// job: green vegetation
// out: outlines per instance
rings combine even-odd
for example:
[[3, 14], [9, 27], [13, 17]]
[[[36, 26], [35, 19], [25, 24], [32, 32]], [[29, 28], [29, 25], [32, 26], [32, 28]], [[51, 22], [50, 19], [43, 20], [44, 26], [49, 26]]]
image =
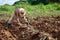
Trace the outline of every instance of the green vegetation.
[[34, 18], [38, 16], [56, 16], [60, 14], [60, 4], [58, 3], [52, 3], [45, 5], [41, 3], [36, 5], [31, 5], [26, 2], [18, 2], [20, 1], [17, 2], [13, 5], [12, 6], [5, 4], [4, 6], [0, 6], [0, 13], [6, 13], [10, 15], [12, 15], [16, 7], [17, 8], [21, 8], [21, 7], [26, 9], [27, 13], [26, 16]]

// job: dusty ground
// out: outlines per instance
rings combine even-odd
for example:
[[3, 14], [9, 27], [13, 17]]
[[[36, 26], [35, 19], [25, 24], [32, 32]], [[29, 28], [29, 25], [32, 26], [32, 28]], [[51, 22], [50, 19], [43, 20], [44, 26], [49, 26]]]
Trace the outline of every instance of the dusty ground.
[[[10, 25], [7, 25], [7, 22], [3, 20], [0, 22], [0, 40], [60, 40], [60, 16], [57, 16], [57, 17], [37, 17], [36, 19], [30, 19], [30, 21], [29, 21], [29, 25], [25, 25], [21, 27], [21, 26], [18, 25], [14, 23]], [[34, 28], [34, 31], [33, 31]], [[30, 27], [31, 27], [31, 28]], [[30, 29], [29, 28], [30, 28]]]

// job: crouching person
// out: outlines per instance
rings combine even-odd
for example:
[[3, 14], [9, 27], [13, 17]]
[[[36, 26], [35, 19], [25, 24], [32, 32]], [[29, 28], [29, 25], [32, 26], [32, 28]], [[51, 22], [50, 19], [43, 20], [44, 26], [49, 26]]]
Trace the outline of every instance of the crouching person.
[[23, 26], [23, 24], [28, 22], [26, 16], [25, 17], [26, 13], [25, 9], [21, 8], [16, 8], [18, 9], [15, 9], [14, 13], [8, 21], [8, 25], [13, 24], [11, 23], [16, 23], [21, 26], [22, 24]]

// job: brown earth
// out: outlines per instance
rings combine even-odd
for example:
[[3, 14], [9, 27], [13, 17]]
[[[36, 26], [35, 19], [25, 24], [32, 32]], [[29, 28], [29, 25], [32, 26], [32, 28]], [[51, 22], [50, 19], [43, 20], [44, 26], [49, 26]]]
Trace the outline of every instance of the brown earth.
[[3, 20], [1, 21], [0, 22], [0, 40], [60, 40], [60, 16], [56, 16], [58, 17], [38, 17], [35, 19], [29, 19], [29, 24], [27, 25], [20, 26], [16, 23], [15, 23], [8, 25], [7, 26], [7, 22]]

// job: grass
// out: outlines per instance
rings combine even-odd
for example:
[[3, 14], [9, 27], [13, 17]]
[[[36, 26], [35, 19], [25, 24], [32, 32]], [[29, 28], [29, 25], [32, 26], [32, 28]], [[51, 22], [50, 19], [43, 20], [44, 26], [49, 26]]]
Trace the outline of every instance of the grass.
[[22, 4], [17, 4], [13, 6], [6, 5], [2, 6], [0, 6], [0, 13], [11, 15], [14, 13], [15, 8], [21, 8], [21, 7], [26, 9], [27, 13], [26, 15], [27, 17], [36, 18], [38, 16], [53, 16], [51, 15], [55, 16], [60, 15], [60, 4], [56, 3], [45, 5], [41, 4], [35, 5], [31, 5], [27, 3], [20, 3]]

